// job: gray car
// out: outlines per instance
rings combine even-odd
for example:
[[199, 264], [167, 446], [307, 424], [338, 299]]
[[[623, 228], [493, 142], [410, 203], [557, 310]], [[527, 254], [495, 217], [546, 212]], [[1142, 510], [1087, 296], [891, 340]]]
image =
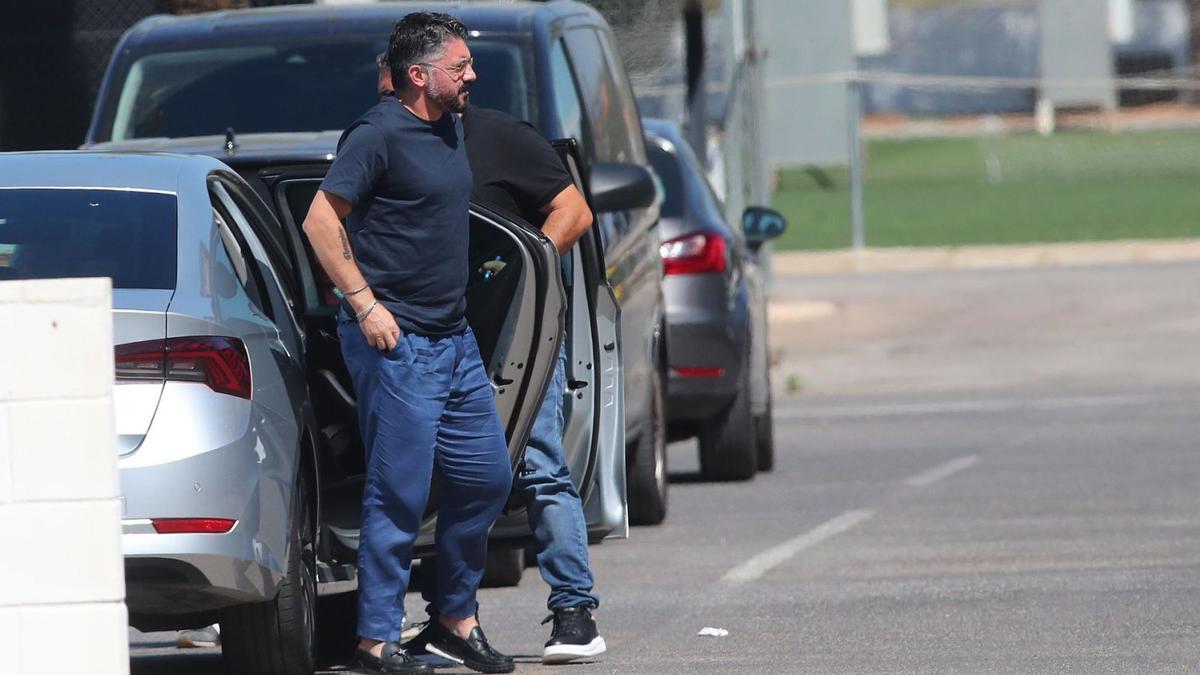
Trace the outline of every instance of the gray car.
[[667, 415], [671, 440], [698, 437], [702, 475], [712, 480], [744, 480], [773, 467], [774, 457], [771, 393], [769, 381], [765, 285], [758, 257], [762, 243], [782, 233], [785, 221], [778, 213], [758, 206], [746, 210], [741, 227], [732, 227], [724, 221], [724, 209], [677, 125], [665, 120], [643, 119], [649, 158], [661, 181], [664, 194], [660, 229], [666, 311]]
[[[312, 673], [320, 642], [332, 657], [354, 644], [353, 596], [356, 548], [364, 461], [352, 439], [357, 419], [330, 331], [336, 306], [326, 303], [327, 287], [310, 260], [289, 209], [282, 223], [252, 188], [226, 164], [206, 156], [81, 153], [0, 154], [0, 279], [108, 275], [114, 282], [115, 401], [127, 593], [131, 624], [142, 630], [193, 628], [221, 622], [223, 652], [229, 671], [252, 673]], [[562, 335], [578, 371], [565, 411], [572, 472], [583, 498], [590, 535], [597, 537], [626, 534], [618, 308], [606, 281], [598, 237], [586, 237], [576, 245], [570, 292], [563, 286], [557, 250], [539, 231], [475, 206], [470, 223], [471, 269], [468, 316], [485, 356], [515, 469], [549, 379]], [[515, 508], [492, 529], [492, 539], [521, 543], [531, 536], [522, 509]], [[437, 506], [435, 490], [415, 548], [418, 555], [432, 552]], [[277, 195], [312, 195], [314, 181], [289, 173]]]

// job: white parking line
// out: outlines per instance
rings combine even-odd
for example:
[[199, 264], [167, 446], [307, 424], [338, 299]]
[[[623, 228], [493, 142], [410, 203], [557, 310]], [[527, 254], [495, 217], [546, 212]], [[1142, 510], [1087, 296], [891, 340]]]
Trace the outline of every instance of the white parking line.
[[967, 401], [954, 401], [923, 403], [837, 406], [817, 406], [788, 410], [775, 409], [774, 420], [791, 420], [822, 419], [844, 417], [881, 417], [986, 412], [999, 412], [1017, 410], [1050, 410], [1071, 408], [1136, 405], [1162, 401], [1165, 397], [1154, 395], [1112, 395], [1108, 396], [1073, 397], [1037, 399], [1002, 399]]
[[977, 455], [970, 455], [952, 460], [910, 477], [904, 481], [908, 486], [919, 487], [928, 486], [974, 465], [979, 461]]
[[847, 531], [875, 515], [875, 511], [865, 509], [846, 512], [796, 537], [764, 551], [729, 570], [720, 580], [725, 583], [740, 584], [756, 580], [772, 569], [805, 550], [839, 534]]

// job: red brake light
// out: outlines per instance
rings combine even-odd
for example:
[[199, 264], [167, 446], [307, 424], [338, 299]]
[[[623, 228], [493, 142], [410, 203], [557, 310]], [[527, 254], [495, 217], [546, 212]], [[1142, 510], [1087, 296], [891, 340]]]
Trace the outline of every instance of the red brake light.
[[663, 242], [660, 246], [660, 255], [663, 261], [664, 274], [691, 274], [723, 272], [726, 268], [727, 246], [725, 239], [717, 233], [702, 232]]
[[162, 519], [152, 519], [152, 524], [157, 534], [193, 533], [203, 533], [220, 534], [230, 532], [237, 521], [232, 519], [210, 518], [166, 518]]
[[720, 367], [696, 366], [676, 366], [671, 369], [680, 377], [699, 378], [712, 378], [723, 377], [725, 373], [725, 369]]
[[247, 399], [251, 399], [252, 385], [248, 355], [242, 341], [236, 338], [215, 336], [191, 336], [118, 345], [115, 349], [115, 368], [117, 380], [144, 380], [148, 379], [202, 382], [214, 391]]

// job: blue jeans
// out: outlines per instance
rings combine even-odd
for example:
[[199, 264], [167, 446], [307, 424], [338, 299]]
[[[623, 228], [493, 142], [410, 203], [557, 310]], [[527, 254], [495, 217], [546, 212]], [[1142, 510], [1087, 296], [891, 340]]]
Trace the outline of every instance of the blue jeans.
[[514, 480], [514, 487], [524, 498], [527, 508], [528, 521], [536, 542], [538, 564], [542, 577], [551, 589], [547, 605], [551, 610], [579, 606], [597, 607], [600, 599], [593, 592], [594, 578], [590, 567], [586, 524], [580, 498], [571, 480], [563, 449], [563, 403], [566, 396], [566, 354], [564, 345], [559, 354], [552, 379], [531, 431], [522, 466]]
[[438, 559], [438, 606], [448, 617], [463, 618], [477, 614], [476, 592], [485, 566], [488, 532], [509, 494], [512, 477], [506, 441], [495, 407], [493, 394], [472, 331], [436, 338], [404, 333], [393, 350], [386, 353], [368, 344], [354, 320], [342, 320], [338, 325], [343, 357], [354, 382], [367, 467], [358, 555], [359, 584], [358, 633], [363, 638], [391, 641], [399, 638], [411, 568], [411, 555], [435, 470], [442, 486], [436, 536]]
[[[586, 525], [581, 500], [573, 484], [564, 456], [563, 445], [566, 354], [564, 345], [558, 356], [552, 378], [530, 433], [522, 467], [514, 481], [514, 489], [523, 497], [527, 507], [528, 522], [535, 538], [538, 565], [543, 578], [551, 588], [547, 605], [551, 610], [577, 606], [598, 607], [600, 598], [592, 592], [594, 579], [590, 568]], [[429, 604], [427, 611], [431, 616], [441, 610], [442, 605], [436, 600], [439, 581], [430, 580], [423, 583], [423, 597]]]

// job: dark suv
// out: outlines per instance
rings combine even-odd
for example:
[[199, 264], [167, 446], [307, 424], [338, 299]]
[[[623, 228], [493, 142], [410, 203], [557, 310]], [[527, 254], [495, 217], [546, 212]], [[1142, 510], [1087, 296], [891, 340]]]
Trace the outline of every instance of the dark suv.
[[[222, 12], [184, 17], [151, 17], [131, 28], [118, 44], [105, 77], [86, 142], [94, 150], [199, 153], [220, 158], [242, 175], [277, 217], [279, 232], [271, 238], [276, 255], [292, 264], [295, 309], [306, 329], [306, 359], [310, 393], [321, 430], [320, 515], [317, 562], [324, 583], [352, 576], [361, 480], [361, 456], [353, 400], [333, 328], [336, 301], [299, 228], [318, 183], [334, 157], [340, 131], [377, 100], [375, 54], [383, 50], [393, 22], [405, 13], [423, 9], [452, 12], [465, 22], [479, 78], [472, 90], [472, 102], [529, 120], [556, 143], [596, 213], [596, 228], [576, 249], [570, 289], [560, 321], [566, 326], [569, 360], [568, 385], [576, 405], [568, 406], [565, 448], [593, 539], [623, 529], [625, 491], [630, 521], [661, 522], [666, 510], [665, 433], [661, 343], [663, 312], [657, 226], [658, 202], [650, 176], [637, 108], [608, 27], [599, 13], [578, 2], [502, 4], [385, 3], [358, 7], [316, 6]], [[525, 366], [539, 365], [536, 318], [552, 315], [555, 276], [543, 268], [545, 240], [531, 228], [474, 205], [468, 313], [483, 348], [515, 452], [527, 432], [529, 402], [540, 390]], [[529, 532], [516, 508], [493, 529], [493, 541], [519, 546]], [[606, 457], [605, 446], [625, 449], [619, 458]], [[498, 257], [508, 273], [495, 271]]]

